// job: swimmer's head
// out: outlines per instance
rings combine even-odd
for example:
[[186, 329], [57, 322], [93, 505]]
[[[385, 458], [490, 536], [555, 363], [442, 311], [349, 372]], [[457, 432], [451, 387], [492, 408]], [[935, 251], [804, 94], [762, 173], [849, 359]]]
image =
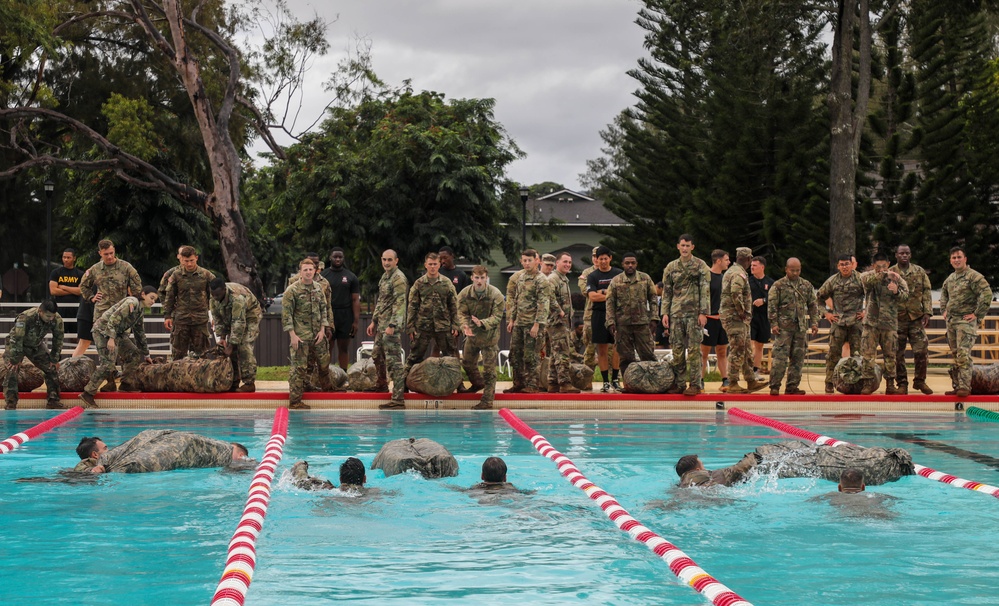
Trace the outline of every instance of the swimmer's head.
[[237, 443], [233, 443], [232, 460], [240, 460], [248, 458], [248, 450], [244, 445]]
[[340, 481], [341, 485], [347, 484], [352, 485], [363, 486], [366, 481], [364, 464], [358, 458], [350, 457], [343, 462], [340, 467], [339, 472]]
[[685, 455], [679, 459], [675, 466], [675, 470], [678, 476], [682, 478], [687, 472], [696, 470], [703, 469], [703, 466], [697, 455]]
[[102, 454], [108, 450], [107, 446], [100, 438], [96, 437], [83, 437], [77, 447], [76, 452], [82, 461], [92, 457], [96, 459]]
[[852, 468], [847, 468], [841, 473], [838, 491], [846, 493], [856, 493], [864, 491], [866, 486], [864, 480], [864, 474], [860, 469]]
[[489, 457], [484, 462], [482, 466], [481, 479], [485, 482], [501, 483], [506, 482], [507, 474], [507, 467], [504, 461], [498, 457]]
[[299, 480], [303, 480], [308, 479], [308, 465], [307, 461], [302, 460], [297, 462], [292, 466], [291, 470], [291, 474], [294, 479]]

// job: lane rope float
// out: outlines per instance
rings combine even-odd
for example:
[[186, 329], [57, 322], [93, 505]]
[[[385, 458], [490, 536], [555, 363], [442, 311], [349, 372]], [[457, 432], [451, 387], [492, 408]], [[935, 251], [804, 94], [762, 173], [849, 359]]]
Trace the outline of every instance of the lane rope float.
[[646, 527], [633, 517], [610, 495], [589, 481], [567, 457], [552, 447], [549, 442], [508, 409], [499, 410], [499, 415], [534, 446], [538, 453], [554, 462], [562, 475], [599, 505], [605, 514], [618, 528], [627, 533], [634, 539], [642, 543], [668, 564], [670, 569], [679, 579], [693, 588], [717, 606], [751, 606], [751, 604], [703, 570], [686, 554], [674, 545]]
[[84, 410], [81, 406], [76, 406], [52, 418], [38, 424], [23, 432], [18, 433], [0, 442], [0, 454], [5, 454], [12, 451], [31, 439], [69, 421], [80, 415]]
[[966, 415], [978, 419], [990, 421], [999, 422], [999, 413], [974, 406], [966, 408]]
[[211, 602], [211, 606], [242, 606], [245, 602], [246, 594], [251, 583], [256, 562], [256, 541], [262, 529], [271, 495], [271, 485], [277, 466], [283, 456], [283, 447], [287, 437], [289, 409], [283, 406], [275, 411], [271, 437], [265, 446], [264, 455], [252, 479], [246, 504], [229, 546], [225, 568]]
[[[783, 433], [811, 441], [817, 444], [835, 446], [842, 445], [850, 443], [812, 432], [772, 419], [753, 414], [739, 408], [733, 408], [728, 411], [729, 414], [756, 424], [767, 426]], [[919, 476], [953, 486], [987, 494], [999, 498], [999, 487], [961, 478], [935, 470], [919, 464], [913, 463], [914, 469]]]

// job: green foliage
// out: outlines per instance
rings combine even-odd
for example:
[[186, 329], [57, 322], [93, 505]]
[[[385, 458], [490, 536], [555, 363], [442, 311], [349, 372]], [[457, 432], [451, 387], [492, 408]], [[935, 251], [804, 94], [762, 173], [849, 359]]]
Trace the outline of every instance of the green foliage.
[[145, 99], [130, 99], [113, 92], [102, 108], [102, 113], [108, 122], [108, 140], [117, 145], [127, 152], [148, 161], [154, 157], [162, 144], [155, 132], [153, 120], [154, 110]]

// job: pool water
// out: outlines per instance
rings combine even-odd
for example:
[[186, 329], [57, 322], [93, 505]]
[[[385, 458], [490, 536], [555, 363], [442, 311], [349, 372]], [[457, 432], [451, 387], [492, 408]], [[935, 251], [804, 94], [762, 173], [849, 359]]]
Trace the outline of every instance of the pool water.
[[[586, 601], [603, 604], [704, 604], [708, 601], [676, 579], [663, 561], [622, 532], [497, 415], [459, 411], [292, 413], [287, 442], [258, 549], [258, 562], [247, 604], [320, 604], [344, 601], [375, 604], [565, 604]], [[756, 478], [746, 484], [696, 494], [676, 490], [673, 465], [681, 454], [698, 453], [709, 469], [731, 464], [760, 444], [780, 439], [773, 431], [718, 413], [524, 412], [517, 413], [648, 527], [671, 541], [724, 584], [754, 604], [999, 604], [999, 562], [994, 555], [999, 533], [999, 499], [916, 477], [869, 489], [894, 496], [893, 517], [855, 517], [815, 497], [836, 491], [833, 483], [820, 480]], [[104, 411], [86, 414], [0, 458], [0, 514], [4, 543], [0, 563], [0, 603], [61, 604], [208, 604], [222, 571], [228, 544], [243, 507], [251, 474], [208, 469], [132, 475], [108, 474], [89, 484], [21, 483], [16, 478], [49, 476], [76, 463], [74, 448], [82, 435], [98, 435], [113, 447], [146, 428], [174, 428], [244, 443], [258, 459], [269, 436], [272, 415], [264, 412]], [[999, 425], [952, 414], [838, 415], [770, 415], [813, 431], [863, 445], [908, 448], [918, 463], [972, 480], [999, 485]], [[381, 490], [379, 495], [349, 498], [298, 490], [279, 477], [295, 460], [308, 459], [311, 474], [337, 481], [339, 463], [356, 455], [368, 466], [384, 441], [407, 437], [428, 437], [448, 447], [461, 464], [459, 477], [430, 481], [408, 474], [385, 478], [380, 471], [368, 471], [368, 484]], [[532, 494], [480, 501], [459, 489], [477, 483], [484, 457], [501, 455], [510, 467], [509, 481]], [[0, 418], [3, 438], [49, 417], [44, 411], [21, 411]], [[912, 436], [934, 440], [934, 448], [899, 441]]]

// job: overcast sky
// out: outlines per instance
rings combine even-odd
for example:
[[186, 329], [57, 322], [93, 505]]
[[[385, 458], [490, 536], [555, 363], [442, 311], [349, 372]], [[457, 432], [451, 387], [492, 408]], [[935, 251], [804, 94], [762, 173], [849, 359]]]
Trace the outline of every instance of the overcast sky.
[[509, 166], [508, 175], [516, 181], [529, 184], [545, 181], [558, 181], [570, 188], [578, 188], [578, 175], [585, 170], [585, 161], [600, 155], [599, 131], [612, 121], [617, 112], [633, 104], [636, 82], [625, 74], [644, 55], [642, 31], [634, 22], [641, 3], [636, 0], [358, 0], [345, 2], [289, 0], [293, 11], [302, 21], [317, 13], [330, 21], [331, 56], [318, 60], [313, 68], [302, 116], [316, 116], [328, 97], [321, 87], [356, 35], [370, 39], [374, 72], [390, 86], [399, 86], [404, 79], [411, 79], [414, 90], [435, 90], [451, 98], [495, 98], [495, 116], [527, 156]]

